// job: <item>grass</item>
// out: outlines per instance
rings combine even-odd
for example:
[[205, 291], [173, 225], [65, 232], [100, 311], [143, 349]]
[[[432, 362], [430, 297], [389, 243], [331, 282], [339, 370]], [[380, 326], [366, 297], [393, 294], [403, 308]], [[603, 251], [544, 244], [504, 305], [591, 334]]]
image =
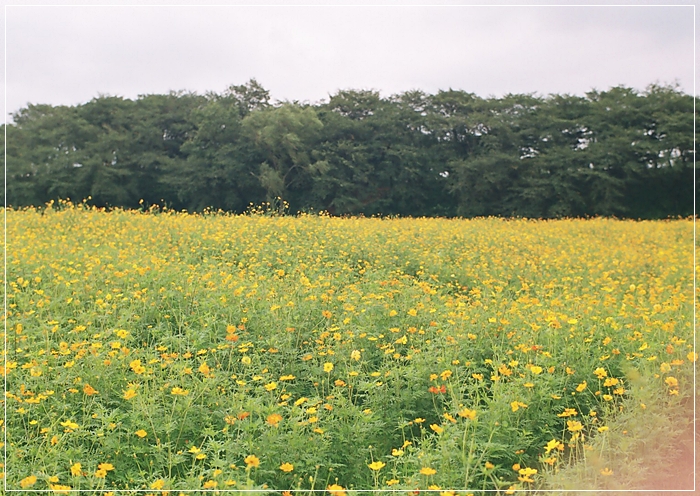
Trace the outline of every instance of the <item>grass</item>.
[[630, 488], [645, 478], [639, 457], [654, 454], [639, 447], [680, 437], [693, 397], [692, 220], [639, 222], [604, 219], [550, 221], [485, 219], [374, 219], [260, 215], [186, 214], [169, 211], [104, 211], [63, 203], [43, 209], [8, 210], [6, 380], [7, 487], [11, 489], [151, 490], [266, 489], [277, 492], [328, 489], [336, 496], [354, 489], [435, 490], [444, 494], [546, 488]]

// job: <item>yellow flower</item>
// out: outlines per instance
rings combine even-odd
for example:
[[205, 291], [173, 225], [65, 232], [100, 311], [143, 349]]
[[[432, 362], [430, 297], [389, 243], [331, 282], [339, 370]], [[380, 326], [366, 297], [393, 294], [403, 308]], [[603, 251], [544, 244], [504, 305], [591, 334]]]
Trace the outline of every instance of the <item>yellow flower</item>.
[[145, 429], [140, 429], [135, 432], [135, 436], [136, 435], [141, 438], [143, 438], [147, 436], [147, 431], [143, 430]]
[[329, 492], [331, 496], [346, 496], [346, 492], [343, 487], [337, 484], [333, 484], [326, 487]]
[[525, 467], [527, 468], [522, 468], [517, 471], [521, 475], [517, 478], [524, 482], [528, 482], [530, 483], [535, 481], [530, 477], [538, 472], [537, 469], [531, 468]]
[[371, 470], [376, 471], [377, 471], [384, 467], [386, 464], [380, 461], [375, 461], [370, 464], [368, 464], [368, 466]]
[[441, 434], [444, 430], [445, 429], [441, 427], [436, 424], [432, 424], [431, 423], [430, 428], [438, 434]]
[[495, 465], [488, 461], [485, 464], [485, 468], [488, 470], [495, 468]]
[[428, 476], [433, 475], [436, 473], [436, 470], [432, 468], [428, 467], [422, 467], [419, 472], [420, 474]]
[[29, 475], [31, 476], [26, 477], [20, 481], [20, 485], [22, 488], [26, 488], [31, 486], [35, 484], [37, 481], [37, 477], [33, 475]]
[[251, 363], [251, 359], [250, 357], [246, 355], [241, 358], [241, 362], [245, 365], [250, 365]]
[[198, 369], [199, 372], [205, 376], [210, 374], [211, 370], [207, 363], [206, 362], [202, 362], [202, 363]]
[[68, 421], [61, 422], [60, 425], [69, 429], [78, 429], [79, 427], [80, 426], [76, 423], [70, 420], [66, 420]]
[[208, 489], [212, 489], [217, 487], [218, 486], [218, 482], [217, 481], [209, 480], [203, 484], [203, 488]]
[[538, 375], [543, 372], [543, 368], [539, 366], [534, 365], [530, 367], [530, 370], [533, 374]]
[[616, 378], [610, 377], [605, 380], [604, 385], [606, 387], [611, 387], [617, 385], [619, 382], [620, 381]]
[[472, 420], [476, 419], [476, 410], [471, 410], [467, 408], [465, 408], [458, 412], [458, 416]]
[[576, 389], [577, 392], [583, 392], [587, 387], [587, 383], [585, 380], [577, 386]]
[[102, 469], [98, 469], [97, 471], [96, 469], [94, 476], [100, 478], [105, 478], [107, 474], [107, 471]]
[[595, 375], [601, 380], [606, 377], [607, 377], [607, 373], [605, 369], [601, 368], [598, 368], [594, 370], [594, 375]]
[[400, 482], [398, 479], [391, 479], [386, 481], [386, 484], [390, 486], [397, 484]]
[[403, 455], [404, 453], [403, 449], [392, 449], [392, 455], [396, 457], [399, 457]]
[[135, 373], [139, 375], [144, 373], [146, 370], [144, 366], [142, 365], [141, 361], [137, 359], [130, 362], [130, 367], [133, 371]]
[[281, 471], [285, 472], [289, 472], [293, 471], [294, 467], [293, 464], [286, 462], [279, 467]]
[[671, 376], [670, 376], [666, 378], [664, 382], [670, 387], [677, 387], [678, 385], [678, 381], [675, 377]]
[[172, 387], [171, 394], [173, 395], [177, 395], [184, 396], [188, 395], [189, 391], [184, 389], [180, 387], [174, 387], [173, 389]]
[[328, 373], [332, 371], [334, 367], [333, 363], [327, 362], [325, 362], [323, 368], [324, 372]]
[[129, 390], [124, 391], [124, 396], [123, 394], [124, 399], [129, 400], [133, 398], [138, 395], [137, 394], [136, 391], [132, 389], [127, 389]]
[[81, 463], [77, 462], [70, 467], [71, 474], [74, 476], [78, 476], [82, 475], [82, 467]]
[[150, 485], [150, 489], [160, 490], [161, 489], [164, 487], [165, 483], [163, 479], [159, 479], [155, 481]]
[[98, 465], [98, 469], [104, 470], [106, 471], [110, 471], [114, 470], [114, 466], [110, 463], [101, 463]]
[[256, 468], [260, 466], [260, 461], [258, 457], [254, 455], [248, 455], [244, 460], [244, 461], [248, 467]]
[[609, 476], [613, 474], [613, 471], [608, 467], [603, 468], [605, 469], [601, 469], [600, 473], [604, 476]]
[[52, 491], [58, 494], [67, 494], [73, 488], [70, 486], [66, 485], [54, 484], [50, 484], [49, 487]]
[[567, 423], [567, 430], [568, 430], [573, 433], [575, 432], [582, 431], [583, 429], [583, 425], [578, 421], [574, 421], [568, 420]]
[[558, 449], [561, 444], [560, 442], [555, 439], [553, 439], [549, 441], [545, 447], [545, 451], [547, 454], [554, 449]]
[[357, 350], [353, 350], [350, 356], [352, 360], [359, 361], [361, 357], [360, 351]]

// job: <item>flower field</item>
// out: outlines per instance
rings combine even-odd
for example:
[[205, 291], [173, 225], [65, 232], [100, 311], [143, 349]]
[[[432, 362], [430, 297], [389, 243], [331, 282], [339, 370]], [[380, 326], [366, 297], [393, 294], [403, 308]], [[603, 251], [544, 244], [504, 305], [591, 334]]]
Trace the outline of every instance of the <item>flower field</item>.
[[434, 489], [446, 495], [486, 489], [513, 490], [545, 487], [550, 477], [573, 463], [587, 464], [594, 487], [617, 488], [633, 482], [625, 472], [625, 446], [612, 442], [627, 433], [624, 418], [654, 426], [660, 411], [679, 416], [693, 402], [693, 226], [691, 220], [641, 222], [600, 219], [559, 221], [338, 218], [323, 216], [195, 215], [165, 211], [105, 211], [63, 204], [40, 210], [7, 210], [7, 326], [5, 360], [5, 476], [8, 489], [98, 490], [139, 489], [152, 491], [255, 489], [290, 491], [325, 489], [338, 496], [351, 489]]

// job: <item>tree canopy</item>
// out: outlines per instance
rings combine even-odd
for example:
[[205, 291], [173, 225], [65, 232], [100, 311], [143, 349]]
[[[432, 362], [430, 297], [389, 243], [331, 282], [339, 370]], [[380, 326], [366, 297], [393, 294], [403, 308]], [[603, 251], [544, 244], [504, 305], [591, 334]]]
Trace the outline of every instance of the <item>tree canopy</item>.
[[694, 171], [693, 98], [673, 87], [653, 85], [642, 91], [621, 87], [579, 95], [509, 95], [499, 98], [484, 98], [459, 90], [440, 91], [432, 95], [416, 90], [384, 97], [377, 91], [341, 90], [322, 103], [270, 102], [269, 92], [253, 79], [246, 84], [227, 88], [222, 94], [171, 93], [166, 95], [143, 95], [134, 100], [104, 95], [78, 106], [29, 105], [17, 112], [6, 130], [7, 206], [41, 205], [53, 199], [88, 200], [95, 205], [138, 208], [140, 204], [163, 204], [178, 210], [200, 211], [208, 207], [242, 213], [248, 206], [279, 198], [289, 203], [291, 210], [324, 210], [336, 215], [487, 216], [518, 216], [547, 218], [594, 215], [643, 218], [693, 215]]

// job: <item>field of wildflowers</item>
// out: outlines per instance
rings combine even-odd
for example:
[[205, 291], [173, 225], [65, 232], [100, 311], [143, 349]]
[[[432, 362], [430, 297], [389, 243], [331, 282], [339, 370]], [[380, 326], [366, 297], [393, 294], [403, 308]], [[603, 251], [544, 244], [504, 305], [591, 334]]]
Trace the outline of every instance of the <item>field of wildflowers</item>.
[[595, 488], [629, 485], [619, 448], [605, 439], [626, 433], [621, 417], [643, 422], [648, 411], [678, 415], [693, 406], [692, 220], [641, 222], [599, 219], [562, 221], [332, 218], [325, 216], [195, 215], [165, 211], [104, 211], [62, 203], [46, 209], [7, 210], [7, 326], [5, 360], [5, 481], [10, 489], [96, 490], [139, 489], [162, 491], [219, 489], [328, 490], [336, 496], [353, 489], [435, 489], [446, 495], [486, 489], [512, 490], [545, 487], [550, 476], [573, 463], [587, 463]]

